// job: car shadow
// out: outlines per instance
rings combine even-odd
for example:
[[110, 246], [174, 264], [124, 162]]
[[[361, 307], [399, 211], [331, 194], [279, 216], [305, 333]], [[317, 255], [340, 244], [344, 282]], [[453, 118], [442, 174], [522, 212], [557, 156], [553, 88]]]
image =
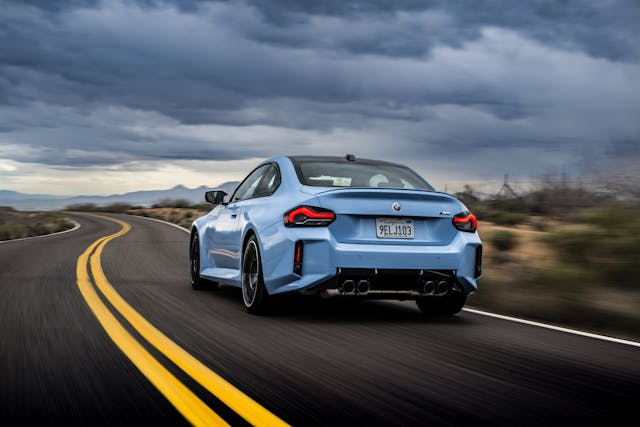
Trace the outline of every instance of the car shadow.
[[[322, 323], [399, 323], [414, 323], [440, 325], [461, 325], [468, 324], [471, 320], [460, 315], [452, 316], [427, 316], [421, 313], [413, 301], [373, 300], [340, 297], [325, 299], [315, 296], [309, 296], [296, 294], [273, 297], [271, 309], [263, 317], [271, 319], [287, 319], [303, 322]], [[241, 310], [241, 289], [227, 286], [221, 286], [217, 289], [206, 291], [215, 298], [226, 303], [232, 304]]]

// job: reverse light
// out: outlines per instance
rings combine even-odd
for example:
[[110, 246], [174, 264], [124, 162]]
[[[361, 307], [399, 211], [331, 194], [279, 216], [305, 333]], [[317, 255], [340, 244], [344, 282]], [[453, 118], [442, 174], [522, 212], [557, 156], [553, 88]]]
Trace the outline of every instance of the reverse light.
[[465, 211], [454, 216], [453, 220], [453, 224], [458, 230], [462, 231], [471, 232], [475, 232], [477, 229], [477, 220], [475, 216], [471, 213], [469, 211]]
[[284, 219], [284, 225], [290, 227], [299, 226], [304, 227], [311, 226], [327, 226], [335, 220], [335, 213], [329, 210], [317, 207], [303, 206], [299, 206], [284, 214], [283, 221]]

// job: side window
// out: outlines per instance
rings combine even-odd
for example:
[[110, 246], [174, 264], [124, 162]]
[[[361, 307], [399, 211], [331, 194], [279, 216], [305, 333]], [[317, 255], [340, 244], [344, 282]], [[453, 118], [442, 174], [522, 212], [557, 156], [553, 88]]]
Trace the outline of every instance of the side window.
[[265, 173], [272, 165], [268, 164], [262, 166], [255, 170], [243, 181], [234, 194], [232, 202], [248, 199], [252, 198], [259, 184]]
[[265, 172], [262, 178], [258, 187], [253, 196], [254, 197], [261, 197], [268, 196], [274, 193], [278, 187], [280, 183], [280, 177], [278, 169], [273, 165], [269, 165], [269, 168]]

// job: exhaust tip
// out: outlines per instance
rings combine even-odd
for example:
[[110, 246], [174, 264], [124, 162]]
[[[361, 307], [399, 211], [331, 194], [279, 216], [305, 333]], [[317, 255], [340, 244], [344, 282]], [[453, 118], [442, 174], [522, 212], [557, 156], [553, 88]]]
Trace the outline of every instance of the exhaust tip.
[[438, 282], [437, 287], [437, 293], [440, 294], [444, 294], [448, 291], [449, 287], [449, 283], [443, 280], [443, 281]]
[[357, 285], [357, 292], [360, 294], [365, 294], [369, 292], [370, 288], [370, 282], [367, 280], [360, 280]]
[[341, 290], [343, 294], [349, 294], [354, 293], [355, 289], [355, 283], [353, 280], [347, 279], [349, 280], [346, 280], [342, 283]]
[[424, 283], [423, 289], [424, 293], [430, 295], [431, 295], [435, 292], [436, 288], [436, 283], [433, 281], [428, 281]]

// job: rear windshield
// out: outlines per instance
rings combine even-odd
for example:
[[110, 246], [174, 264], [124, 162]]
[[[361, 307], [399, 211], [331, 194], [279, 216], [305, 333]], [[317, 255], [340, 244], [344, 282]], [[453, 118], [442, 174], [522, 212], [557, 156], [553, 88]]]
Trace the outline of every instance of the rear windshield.
[[398, 165], [354, 162], [318, 161], [296, 162], [296, 168], [301, 184], [312, 186], [331, 187], [388, 188], [414, 189], [434, 191], [434, 188], [418, 175], [409, 169]]

